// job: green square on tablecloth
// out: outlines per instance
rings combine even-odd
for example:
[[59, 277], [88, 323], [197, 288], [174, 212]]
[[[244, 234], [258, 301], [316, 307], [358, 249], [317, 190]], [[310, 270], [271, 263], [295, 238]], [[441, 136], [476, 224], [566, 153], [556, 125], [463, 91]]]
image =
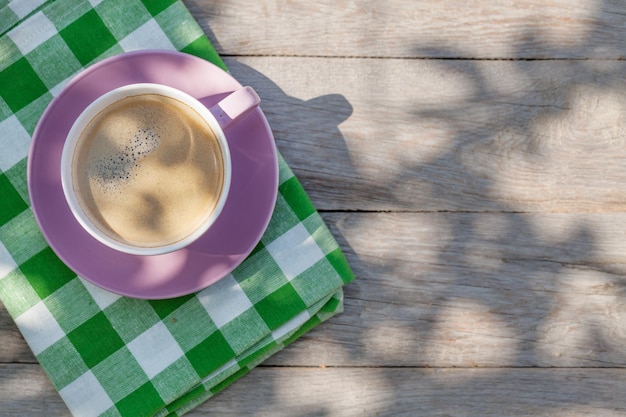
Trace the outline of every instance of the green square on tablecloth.
[[55, 254], [51, 248], [47, 247], [22, 264], [20, 268], [30, 283], [41, 299], [45, 298], [75, 278], [76, 274], [65, 265]]
[[91, 318], [71, 332], [67, 334], [68, 339], [70, 340], [85, 362], [88, 367], [92, 368], [101, 362], [106, 358], [124, 346], [124, 341], [123, 341], [102, 312], [100, 312]]
[[153, 16], [157, 15], [172, 5], [172, 4], [177, 3], [177, 0], [141, 0], [145, 6]]
[[[254, 306], [270, 329], [274, 330], [294, 317], [304, 310], [306, 310], [306, 306], [298, 296], [296, 291], [290, 283], [287, 283], [258, 302]], [[278, 304], [281, 308], [275, 308]]]
[[0, 72], [0, 94], [11, 110], [15, 113], [29, 104], [34, 100], [46, 93], [48, 90], [45, 85], [34, 70], [26, 58], [22, 57], [12, 64]]
[[61, 35], [78, 60], [83, 66], [88, 64], [116, 44], [116, 39], [107, 28], [104, 23], [95, 10], [90, 10], [72, 23], [60, 31]]
[[5, 174], [0, 173], [0, 195], [3, 201], [2, 210], [0, 210], [0, 224], [4, 224], [28, 208], [28, 206], [19, 193]]
[[194, 368], [198, 375], [208, 375], [233, 358], [236, 355], [224, 337], [219, 331], [215, 331], [212, 335], [206, 338], [200, 343], [186, 353], [187, 357]]
[[[150, 415], [165, 405], [163, 400], [151, 382], [146, 382], [146, 383], [132, 392], [125, 398], [116, 403], [116, 406], [122, 415], [127, 416], [148, 416]], [[145, 414], [148, 410], [152, 412], [149, 414]]]
[[[312, 214], [317, 212], [310, 200], [306, 199], [293, 200], [289, 203], [291, 208], [296, 215], [300, 220], [304, 220]], [[295, 188], [301, 187], [296, 177], [292, 177], [280, 185], [279, 190], [282, 195], [287, 195]]]

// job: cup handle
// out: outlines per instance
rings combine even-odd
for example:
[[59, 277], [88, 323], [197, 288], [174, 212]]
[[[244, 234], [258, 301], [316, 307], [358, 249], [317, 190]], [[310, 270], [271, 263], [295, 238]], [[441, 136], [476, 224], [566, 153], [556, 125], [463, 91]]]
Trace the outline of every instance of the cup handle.
[[210, 108], [210, 111], [220, 125], [222, 129], [226, 129], [233, 121], [245, 115], [259, 105], [260, 99], [256, 92], [251, 87], [247, 86], [233, 92], [223, 99], [217, 104]]

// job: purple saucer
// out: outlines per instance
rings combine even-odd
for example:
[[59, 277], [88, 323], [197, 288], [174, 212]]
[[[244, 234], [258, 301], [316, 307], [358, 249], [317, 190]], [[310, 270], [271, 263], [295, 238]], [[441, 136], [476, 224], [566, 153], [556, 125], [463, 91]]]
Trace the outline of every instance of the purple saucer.
[[257, 109], [231, 127], [227, 133], [232, 159], [232, 176], [231, 189], [222, 213], [215, 224], [200, 238], [187, 248], [167, 254], [155, 256], [135, 256], [116, 251], [100, 243], [83, 230], [72, 214], [65, 200], [61, 185], [60, 170], [61, 153], [66, 136], [75, 119], [91, 101], [110, 90], [128, 84], [149, 82], [165, 84], [181, 90], [197, 98], [209, 108], [227, 94], [242, 87], [234, 78], [213, 64], [192, 55], [167, 51], [138, 51], [119, 55], [104, 60], [85, 70], [75, 77], [49, 105], [38, 124], [33, 137], [28, 162], [28, 183], [32, 209], [46, 239], [58, 256], [81, 277], [100, 287], [119, 294], [137, 298], [158, 299], [177, 297], [198, 291], [217, 281], [229, 273], [247, 257], [259, 241], [269, 222], [276, 201], [278, 182], [278, 165], [276, 149], [272, 132], [261, 110]]

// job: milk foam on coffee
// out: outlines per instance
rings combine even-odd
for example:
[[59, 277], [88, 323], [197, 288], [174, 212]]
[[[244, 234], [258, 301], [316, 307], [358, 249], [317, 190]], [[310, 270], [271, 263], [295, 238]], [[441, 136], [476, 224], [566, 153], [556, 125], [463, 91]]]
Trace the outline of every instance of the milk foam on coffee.
[[90, 123], [80, 137], [72, 163], [73, 184], [80, 206], [97, 228], [115, 240], [135, 246], [154, 247], [171, 244], [183, 239], [195, 231], [211, 214], [216, 206], [224, 185], [224, 165], [218, 140], [204, 119], [187, 105], [172, 98], [154, 94], [142, 94], [122, 99], [104, 109]]

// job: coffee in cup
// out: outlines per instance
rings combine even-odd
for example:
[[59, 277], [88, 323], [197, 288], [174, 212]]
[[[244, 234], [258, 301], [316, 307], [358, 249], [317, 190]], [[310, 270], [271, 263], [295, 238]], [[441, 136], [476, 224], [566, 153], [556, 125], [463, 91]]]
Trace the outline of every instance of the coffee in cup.
[[229, 191], [231, 170], [229, 148], [223, 130], [228, 123], [244, 114], [258, 104], [258, 98], [252, 89], [246, 88], [236, 92], [210, 110], [187, 94], [169, 87], [153, 84], [135, 84], [114, 90], [98, 99], [81, 114], [70, 131], [63, 151], [62, 164], [62, 182], [68, 203], [78, 221], [93, 236], [104, 244], [127, 253], [149, 255], [169, 252], [186, 246], [205, 232], [220, 214]]

